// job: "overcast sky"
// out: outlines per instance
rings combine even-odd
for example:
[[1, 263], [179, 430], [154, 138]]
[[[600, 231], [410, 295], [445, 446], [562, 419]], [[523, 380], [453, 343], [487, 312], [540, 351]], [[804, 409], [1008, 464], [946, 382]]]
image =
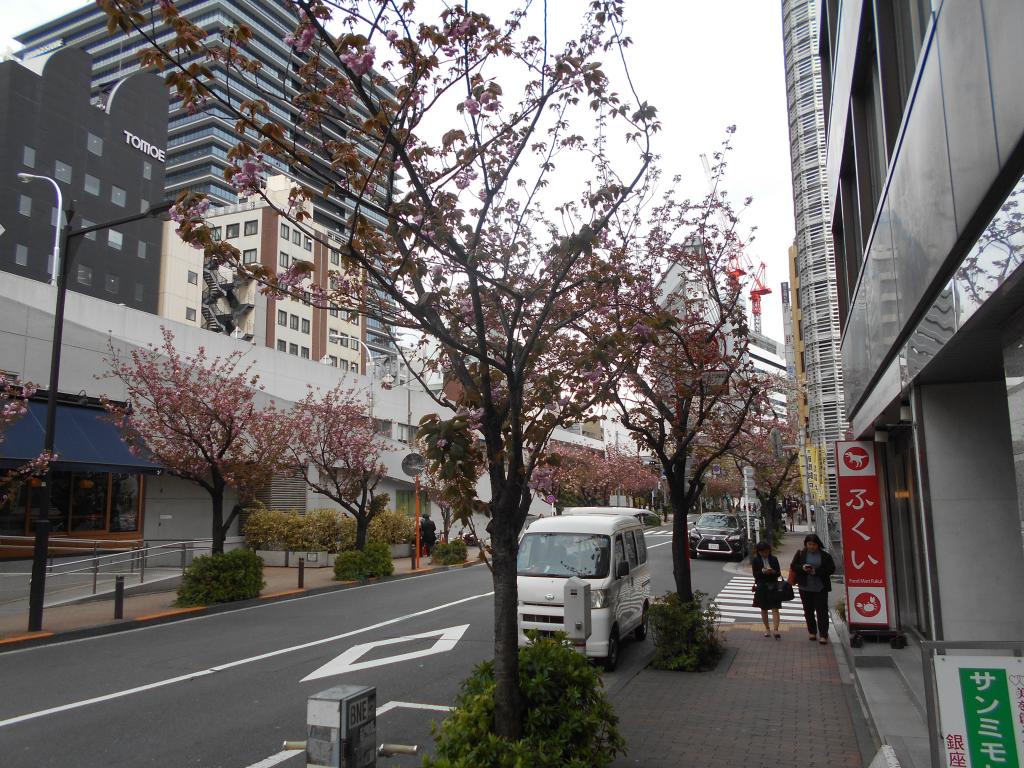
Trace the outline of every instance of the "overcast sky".
[[[753, 261], [767, 264], [767, 284], [774, 292], [763, 299], [763, 331], [779, 341], [783, 338], [779, 285], [788, 279], [787, 252], [794, 235], [782, 40], [781, 0], [626, 0], [627, 30], [635, 43], [628, 57], [631, 73], [640, 95], [658, 108], [663, 130], [655, 139], [665, 177], [683, 174], [683, 195], [698, 199], [708, 190], [699, 154], [715, 152], [730, 124], [737, 126], [726, 186], [734, 203], [752, 195], [754, 201], [741, 220], [745, 230], [755, 225], [758, 233], [748, 252]], [[19, 48], [12, 36], [85, 4], [79, 0], [0, 0], [0, 53]], [[584, 0], [551, 0], [552, 21], [557, 24], [585, 5]], [[488, 11], [488, 2], [470, 3], [473, 10]]]

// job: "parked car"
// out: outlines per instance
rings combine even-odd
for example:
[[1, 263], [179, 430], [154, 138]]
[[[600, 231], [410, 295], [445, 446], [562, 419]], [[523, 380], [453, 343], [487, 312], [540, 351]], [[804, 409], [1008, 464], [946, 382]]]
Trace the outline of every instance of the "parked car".
[[659, 526], [663, 524], [662, 517], [648, 509], [628, 507], [580, 506], [578, 507], [567, 507], [561, 512], [564, 516], [601, 514], [602, 515], [628, 515], [633, 517], [646, 527]]
[[740, 560], [747, 556], [749, 549], [749, 542], [746, 530], [738, 516], [724, 513], [706, 513], [701, 515], [689, 530], [689, 548], [691, 557], [698, 558], [704, 555], [725, 555]]

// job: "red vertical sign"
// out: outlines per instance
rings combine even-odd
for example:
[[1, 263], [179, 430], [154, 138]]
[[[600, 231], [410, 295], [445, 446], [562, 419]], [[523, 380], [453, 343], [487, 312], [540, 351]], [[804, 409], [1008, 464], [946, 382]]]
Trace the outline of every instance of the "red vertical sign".
[[874, 443], [865, 441], [836, 441], [837, 481], [844, 555], [846, 590], [850, 626], [888, 627], [887, 580], [879, 481]]

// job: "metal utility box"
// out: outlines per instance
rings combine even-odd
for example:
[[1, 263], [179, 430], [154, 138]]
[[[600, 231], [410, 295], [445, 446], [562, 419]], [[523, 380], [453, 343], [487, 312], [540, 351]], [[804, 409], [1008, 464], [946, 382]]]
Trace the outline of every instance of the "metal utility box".
[[306, 768], [376, 768], [376, 688], [364, 686], [342, 685], [323, 691], [310, 697], [307, 706], [307, 729]]
[[564, 625], [567, 636], [575, 645], [584, 645], [591, 634], [591, 585], [578, 577], [572, 577], [566, 580], [564, 588]]

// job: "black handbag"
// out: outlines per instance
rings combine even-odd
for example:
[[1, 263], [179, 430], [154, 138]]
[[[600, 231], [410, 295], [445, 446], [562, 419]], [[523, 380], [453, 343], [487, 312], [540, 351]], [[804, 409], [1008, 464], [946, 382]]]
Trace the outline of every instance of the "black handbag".
[[782, 580], [776, 582], [776, 588], [779, 594], [779, 599], [783, 602], [792, 601], [795, 597], [793, 586], [788, 583], [788, 581]]

